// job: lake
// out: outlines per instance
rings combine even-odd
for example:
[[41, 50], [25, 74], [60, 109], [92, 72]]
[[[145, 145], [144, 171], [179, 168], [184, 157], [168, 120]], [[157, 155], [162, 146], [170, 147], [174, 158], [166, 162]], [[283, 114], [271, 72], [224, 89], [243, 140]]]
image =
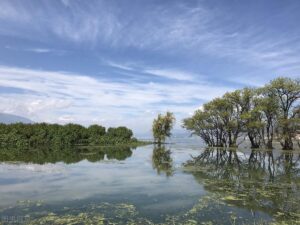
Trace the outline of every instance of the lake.
[[133, 148], [127, 147], [110, 147], [102, 148], [98, 147], [62, 150], [17, 151], [2, 150], [0, 154], [0, 221], [4, 224], [16, 223], [33, 224], [300, 224], [300, 158], [299, 151], [254, 151], [244, 148], [238, 150], [210, 149], [203, 147], [200, 141], [196, 139], [175, 139], [172, 143], [161, 147], [150, 145]]

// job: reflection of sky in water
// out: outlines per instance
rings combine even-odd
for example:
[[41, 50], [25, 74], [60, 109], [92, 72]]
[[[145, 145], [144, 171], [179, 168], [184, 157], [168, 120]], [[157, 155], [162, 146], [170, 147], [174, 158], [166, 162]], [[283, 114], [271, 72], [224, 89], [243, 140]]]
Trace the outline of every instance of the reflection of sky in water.
[[65, 201], [77, 199], [102, 198], [109, 201], [111, 199], [131, 202], [144, 210], [165, 211], [192, 206], [204, 192], [201, 186], [194, 179], [192, 175], [183, 173], [180, 168], [182, 163], [189, 159], [191, 154], [195, 155], [199, 154], [199, 150], [194, 150], [181, 147], [173, 144], [166, 148], [172, 150], [173, 165], [175, 169], [173, 176], [167, 177], [163, 172], [159, 175], [152, 165], [152, 156], [153, 146], [149, 146], [139, 147], [134, 151], [132, 156], [123, 161], [112, 160], [93, 163], [84, 160], [78, 163], [68, 164], [61, 163], [40, 165], [34, 164], [10, 163], [0, 163], [0, 206], [5, 206], [14, 204], [19, 200], [44, 200], [48, 202], [59, 201]]
[[[300, 217], [299, 204], [299, 177], [300, 159], [298, 150], [292, 154], [288, 152], [275, 150], [273, 153], [242, 148], [237, 151], [226, 151], [218, 149], [205, 149], [198, 140], [186, 139], [174, 141], [162, 148], [155, 147], [151, 145], [140, 147], [134, 150], [102, 149], [94, 152], [83, 150], [74, 155], [73, 151], [47, 158], [47, 152], [39, 158], [35, 158], [34, 162], [46, 162], [65, 161], [71, 164], [66, 164], [62, 162], [39, 164], [15, 162], [10, 161], [24, 160], [32, 161], [33, 157], [29, 154], [25, 157], [14, 156], [4, 157], [7, 162], [0, 163], [0, 208], [6, 208], [1, 215], [15, 215], [17, 207], [9, 208], [5, 206], [15, 205], [18, 200], [45, 201], [50, 211], [54, 209], [62, 213], [65, 207], [76, 212], [82, 212], [89, 211], [92, 204], [98, 205], [104, 202], [133, 204], [141, 216], [157, 222], [163, 222], [169, 215], [180, 216], [179, 222], [183, 219], [194, 219], [198, 221], [209, 220], [214, 220], [216, 224], [232, 224], [232, 218], [238, 217], [237, 225], [243, 222], [250, 225], [254, 221], [268, 221], [275, 220], [284, 221], [289, 218], [293, 221], [297, 221]], [[31, 208], [32, 212], [39, 210], [44, 212], [45, 208]], [[182, 162], [186, 162], [185, 173], [182, 166]], [[115, 158], [124, 159], [119, 161]]]

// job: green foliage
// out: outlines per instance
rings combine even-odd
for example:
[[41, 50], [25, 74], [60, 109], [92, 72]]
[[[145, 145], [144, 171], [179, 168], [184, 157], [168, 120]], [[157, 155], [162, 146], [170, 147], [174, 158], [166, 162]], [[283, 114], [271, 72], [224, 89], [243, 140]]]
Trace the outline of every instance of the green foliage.
[[67, 164], [76, 163], [80, 161], [85, 159], [91, 162], [95, 162], [100, 161], [105, 159], [105, 154], [107, 159], [124, 160], [132, 155], [132, 150], [133, 148], [126, 145], [122, 146], [83, 146], [73, 147], [54, 148], [40, 147], [37, 149], [11, 148], [2, 148], [0, 151], [0, 162], [20, 162], [40, 164], [51, 163], [63, 162]]
[[193, 116], [183, 120], [183, 126], [194, 134], [200, 136], [208, 146], [217, 146], [221, 147], [226, 146], [236, 146], [238, 138], [242, 136], [248, 136], [252, 148], [258, 148], [263, 145], [272, 150], [272, 143], [275, 135], [282, 145], [283, 149], [293, 149], [293, 142], [297, 134], [299, 134], [300, 121], [299, 117], [300, 111], [299, 101], [300, 97], [300, 81], [281, 77], [272, 81], [262, 88], [255, 89], [251, 88], [246, 88], [227, 93], [220, 98], [216, 98], [209, 102], [203, 105], [202, 109], [196, 110]]
[[170, 137], [171, 135], [171, 131], [173, 127], [175, 122], [175, 118], [172, 112], [167, 112], [166, 115], [161, 115], [160, 113], [156, 119], [154, 119], [152, 129], [153, 135], [155, 142], [159, 143], [159, 144], [165, 141], [166, 137]]
[[107, 134], [106, 135], [111, 138], [115, 138], [117, 140], [121, 142], [124, 140], [124, 141], [128, 140], [132, 140], [131, 139], [133, 135], [133, 132], [129, 129], [125, 127], [119, 127], [115, 128], [110, 128], [107, 130]]
[[100, 137], [104, 136], [106, 132], [105, 127], [100, 126], [95, 124], [96, 125], [92, 125], [88, 127], [87, 132], [89, 137], [88, 137], [90, 145], [91, 144], [96, 144], [100, 142]]
[[32, 124], [27, 124], [17, 123], [15, 124], [0, 124], [0, 147], [34, 148], [40, 146], [63, 146], [86, 145], [111, 145], [129, 143], [136, 143], [137, 139], [133, 138], [133, 132], [129, 129], [125, 127], [109, 128], [106, 133], [105, 127], [97, 125], [92, 125], [87, 128], [77, 124], [70, 124], [64, 125], [40, 123]]
[[172, 175], [173, 175], [173, 161], [171, 156], [171, 152], [170, 150], [166, 150], [164, 146], [155, 146], [153, 150], [152, 159], [152, 165], [154, 169], [156, 169], [158, 174], [165, 173], [168, 177]]
[[274, 96], [278, 102], [279, 120], [279, 125], [277, 129], [279, 139], [284, 150], [285, 149], [293, 149], [293, 139], [295, 136], [300, 121], [296, 118], [299, 114], [300, 85], [300, 80], [294, 80], [290, 78], [279, 77], [279, 78], [272, 80], [269, 84], [265, 86], [266, 91]]

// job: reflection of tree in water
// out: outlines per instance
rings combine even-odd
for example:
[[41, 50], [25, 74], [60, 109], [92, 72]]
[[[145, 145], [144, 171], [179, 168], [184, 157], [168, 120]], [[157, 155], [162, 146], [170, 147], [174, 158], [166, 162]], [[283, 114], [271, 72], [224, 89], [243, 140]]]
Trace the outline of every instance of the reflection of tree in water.
[[167, 177], [168, 176], [171, 176], [173, 173], [173, 161], [171, 157], [171, 152], [170, 150], [166, 150], [164, 146], [154, 146], [152, 157], [152, 165], [154, 169], [156, 169], [158, 174], [165, 173]]
[[121, 148], [123, 149], [113, 147], [109, 150], [111, 151], [106, 151], [107, 158], [110, 159], [124, 160], [132, 155], [132, 152], [130, 148], [129, 147]]
[[13, 161], [17, 161], [21, 162], [42, 164], [47, 163], [52, 163], [63, 162], [68, 164], [71, 163], [75, 163], [86, 159], [91, 162], [95, 162], [99, 161], [104, 160], [106, 154], [108, 160], [109, 159], [124, 160], [132, 155], [132, 151], [130, 147], [126, 146], [115, 146], [111, 147], [86, 147], [76, 148], [54, 149], [46, 149], [48, 148], [32, 150], [12, 149], [0, 149], [0, 161], [4, 162]]
[[249, 209], [254, 211], [257, 210], [265, 212], [282, 220], [288, 219], [300, 219], [300, 158], [299, 154], [287, 153], [279, 153], [275, 156], [272, 152], [258, 151], [253, 150], [250, 155], [245, 154], [240, 152], [221, 149], [206, 149], [203, 153], [189, 161], [185, 165], [186, 170], [194, 175], [195, 179], [204, 185], [205, 189], [211, 192], [220, 194], [220, 198], [236, 206]]

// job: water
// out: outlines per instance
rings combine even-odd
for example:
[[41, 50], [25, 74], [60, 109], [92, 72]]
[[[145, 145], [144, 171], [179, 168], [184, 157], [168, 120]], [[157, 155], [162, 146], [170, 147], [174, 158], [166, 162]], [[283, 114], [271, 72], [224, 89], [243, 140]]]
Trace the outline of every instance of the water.
[[198, 140], [187, 141], [179, 140], [160, 148], [151, 145], [134, 148], [122, 147], [98, 148], [100, 147], [61, 150], [17, 151], [2, 150], [0, 154], [0, 216], [2, 223], [50, 224], [156, 224], [280, 224], [284, 222], [288, 224], [297, 224], [300, 220], [300, 186], [299, 153], [275, 151], [272, 154], [266, 151], [253, 151], [245, 149], [237, 151], [227, 151], [215, 149], [205, 149]]

